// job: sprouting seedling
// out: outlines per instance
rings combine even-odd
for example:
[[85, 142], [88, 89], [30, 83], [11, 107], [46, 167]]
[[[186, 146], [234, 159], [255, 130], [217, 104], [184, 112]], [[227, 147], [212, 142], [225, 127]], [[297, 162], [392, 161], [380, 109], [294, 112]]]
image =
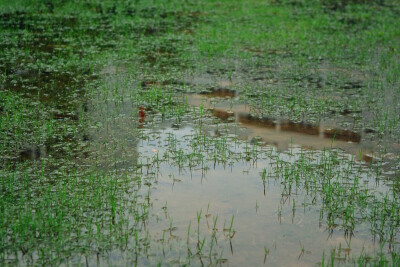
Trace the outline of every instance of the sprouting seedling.
[[216, 226], [218, 219], [218, 214], [214, 219], [213, 226], [213, 230], [212, 228], [213, 232], [213, 236], [215, 237], [215, 234], [217, 230]]
[[293, 153], [293, 137], [291, 137], [290, 142], [290, 154], [292, 157]]
[[351, 238], [347, 237], [345, 239], [346, 244], [348, 249], [351, 249]]
[[214, 238], [211, 238], [211, 240], [209, 252], [209, 258], [211, 261], [212, 255], [212, 254], [214, 243]]
[[265, 264], [268, 254], [269, 256], [270, 251], [265, 245], [264, 248], [264, 264]]
[[233, 72], [233, 71], [231, 68], [228, 73], [228, 77], [230, 81], [232, 80]]
[[201, 208], [199, 212], [197, 212], [197, 213], [198, 231], [197, 229], [198, 238], [198, 242], [200, 241], [200, 237], [199, 239], [200, 233], [200, 222], [202, 213], [202, 209]]
[[171, 217], [169, 220], [169, 230], [171, 233], [174, 229], [172, 225], [173, 225], [173, 221]]
[[303, 256], [305, 251], [304, 246], [301, 242], [302, 241], [299, 241], [300, 247], [301, 250], [299, 255], [298, 258], [299, 259]]
[[203, 117], [204, 113], [204, 104], [203, 101], [199, 107], [199, 116], [200, 118]]
[[333, 145], [337, 132], [338, 131], [335, 131], [331, 141], [331, 147], [332, 149]]
[[187, 243], [189, 246], [190, 234], [191, 226], [191, 222], [190, 221], [187, 229]]
[[165, 240], [165, 231], [162, 231], [162, 238], [160, 240], [163, 244]]
[[261, 174], [261, 178], [263, 182], [264, 183], [265, 183], [266, 177], [266, 168], [264, 168]]
[[361, 163], [363, 159], [362, 153], [362, 149], [359, 149], [359, 159]]
[[198, 245], [198, 255], [200, 256], [202, 255], [202, 251], [204, 247], [205, 242], [205, 238], [202, 238], [204, 239], [200, 242], [199, 240]]
[[229, 229], [229, 238], [232, 239], [234, 237], [235, 233], [235, 231], [233, 229], [234, 215], [232, 215], [232, 217]]

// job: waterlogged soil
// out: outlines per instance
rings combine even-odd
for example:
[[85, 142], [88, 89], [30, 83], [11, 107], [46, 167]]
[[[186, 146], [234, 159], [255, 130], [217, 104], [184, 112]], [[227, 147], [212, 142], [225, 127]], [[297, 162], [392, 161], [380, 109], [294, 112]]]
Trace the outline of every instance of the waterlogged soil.
[[203, 92], [199, 94], [188, 94], [183, 97], [184, 101], [193, 106], [204, 108], [214, 116], [224, 122], [231, 122], [233, 126], [239, 125], [240, 129], [235, 131], [239, 138], [251, 142], [255, 140], [261, 143], [271, 145], [283, 151], [288, 149], [292, 145], [298, 145], [303, 148], [308, 149], [322, 150], [330, 148], [339, 148], [344, 151], [355, 156], [358, 160], [362, 160], [369, 163], [374, 160], [393, 159], [400, 153], [400, 144], [386, 140], [390, 147], [386, 149], [386, 154], [380, 154], [373, 150], [379, 148], [379, 143], [369, 136], [370, 131], [360, 131], [358, 132], [342, 128], [336, 119], [327, 119], [319, 122], [319, 124], [302, 121], [294, 121], [271, 117], [264, 117], [253, 115], [251, 106], [247, 102], [240, 101], [240, 97], [237, 92], [226, 88], [213, 89], [211, 92]]
[[[392, 31], [377, 34], [381, 47], [376, 48], [368, 66], [360, 64], [371, 51], [357, 57], [349, 46], [341, 55], [316, 50], [336, 32], [341, 31], [347, 39], [356, 38], [351, 28], [363, 31], [370, 28], [373, 11], [388, 20], [396, 15], [397, 6], [358, 6], [360, 14], [348, 8], [339, 13], [333, 7], [321, 6], [324, 11], [312, 12], [301, 3], [271, 3], [265, 11], [271, 13], [271, 18], [287, 15], [289, 25], [312, 14], [322, 13], [330, 19], [318, 29], [325, 39], [317, 40], [314, 55], [308, 43], [266, 44], [261, 42], [285, 35], [265, 38], [264, 33], [275, 34], [256, 22], [262, 17], [256, 11], [266, 6], [253, 3], [249, 6], [224, 3], [198, 4], [188, 1], [177, 11], [175, 4], [153, 3], [95, 3], [81, 3], [80, 10], [63, 3], [60, 10], [51, 3], [30, 7], [37, 11], [11, 6], [0, 13], [0, 67], [1, 75], [0, 96], [1, 135], [0, 188], [0, 265], [152, 265], [305, 266], [327, 264], [399, 264], [400, 221], [399, 204], [400, 123], [396, 74], [397, 47], [390, 41]], [[249, 37], [259, 37], [251, 46]]]
[[[215, 245], [223, 252], [222, 256], [231, 266], [241, 266], [248, 263], [253, 266], [262, 265], [265, 259], [268, 265], [301, 266], [309, 266], [322, 261], [322, 254], [337, 250], [333, 260], [340, 262], [356, 258], [364, 253], [371, 254], [380, 246], [371, 239], [371, 234], [366, 224], [359, 222], [353, 231], [345, 233], [340, 220], [330, 227], [324, 223], [320, 196], [308, 195], [304, 188], [290, 185], [277, 177], [279, 172], [274, 166], [280, 159], [286, 162], [293, 162], [299, 159], [300, 155], [313, 158], [318, 161], [322, 156], [321, 152], [313, 152], [294, 146], [285, 152], [279, 153], [274, 146], [254, 146], [238, 141], [232, 136], [225, 140], [229, 153], [235, 154], [237, 158], [231, 155], [229, 160], [225, 163], [209, 160], [200, 166], [191, 167], [173, 166], [167, 161], [143, 168], [143, 173], [154, 170], [152, 197], [154, 201], [152, 208], [155, 213], [156, 219], [151, 220], [148, 226], [152, 231], [172, 243], [186, 242], [188, 225], [197, 230], [196, 212], [201, 212], [200, 226], [203, 232], [211, 236], [215, 233]], [[199, 134], [189, 125], [178, 129], [163, 127], [154, 134], [153, 130], [143, 132], [153, 137], [141, 142], [137, 150], [145, 158], [154, 159], [156, 154], [161, 160], [171, 153], [169, 143], [174, 137], [177, 141], [176, 147], [187, 153], [194, 153], [192, 141]], [[376, 186], [374, 179], [375, 175], [366, 169], [361, 172], [360, 185], [365, 190], [380, 191], [384, 192], [388, 189], [386, 185]], [[255, 148], [258, 159], [247, 161], [244, 155]], [[263, 170], [268, 170], [268, 177], [264, 183], [261, 178]], [[350, 155], [340, 152], [338, 156], [346, 158], [345, 164]], [[189, 235], [190, 243], [196, 242], [196, 235]], [[233, 234], [228, 231], [233, 216]], [[366, 168], [358, 162], [356, 168]], [[181, 250], [181, 254], [185, 253], [186, 245]], [[215, 137], [215, 143], [222, 139]], [[337, 165], [338, 169], [347, 167]], [[266, 257], [265, 247], [269, 252]]]
[[[137, 193], [149, 203], [149, 217], [144, 226], [151, 244], [145, 257], [133, 260], [127, 251], [111, 251], [110, 256], [100, 260], [112, 264], [131, 262], [148, 264], [160, 261], [164, 264], [226, 264], [234, 266], [266, 264], [292, 266], [307, 266], [320, 263], [326, 259], [339, 263], [350, 263], [360, 258], [367, 260], [381, 250], [394, 251], [399, 238], [395, 213], [379, 218], [377, 211], [385, 200], [389, 209], [397, 207], [395, 184], [392, 180], [396, 173], [399, 151], [395, 144], [383, 154], [375, 152], [378, 143], [366, 137], [369, 133], [343, 129], [333, 120], [314, 124], [252, 115], [250, 106], [242, 101], [240, 95], [229, 82], [218, 82], [222, 88], [193, 93], [171, 93], [165, 87], [180, 89], [188, 86], [189, 82], [141, 80], [132, 77], [125, 81], [126, 67], [108, 67], [102, 71], [107, 77], [103, 88], [95, 90], [87, 112], [88, 122], [92, 126], [88, 133], [91, 155], [86, 163], [106, 171], [119, 172], [131, 172], [142, 181]], [[169, 106], [167, 99], [184, 111], [167, 115], [154, 111], [156, 105]], [[135, 96], [129, 88], [138, 85], [144, 92], [141, 97]], [[111, 94], [104, 87], [117, 89], [117, 99], [104, 100]], [[380, 230], [379, 225], [386, 225], [388, 232]], [[122, 89], [115, 86], [122, 83], [128, 83]], [[389, 243], [380, 243], [385, 239], [390, 239]], [[90, 264], [98, 260], [88, 258]]]
[[[149, 176], [148, 185], [152, 190], [154, 218], [150, 219], [148, 227], [164, 242], [174, 244], [182, 255], [197, 248], [192, 244], [198, 242], [195, 230], [188, 235], [188, 228], [197, 229], [197, 215], [201, 214], [199, 228], [209, 244], [215, 239], [215, 245], [223, 254], [216, 259], [234, 266], [266, 264], [292, 266], [309, 266], [321, 262], [323, 255], [338, 263], [351, 262], [363, 255], [373, 255], [380, 247], [379, 238], [372, 232], [363, 206], [357, 206], [353, 211], [352, 226], [346, 225], [345, 211], [332, 211], [323, 206], [327, 197], [323, 180], [332, 179], [341, 187], [339, 195], [348, 195], [354, 188], [367, 193], [369, 199], [378, 204], [383, 192], [390, 192], [391, 182], [381, 182], [382, 177], [391, 177], [397, 167], [395, 162], [376, 157], [369, 149], [375, 147], [371, 142], [362, 141], [361, 134], [343, 130], [284, 121], [255, 118], [246, 113], [246, 105], [232, 105], [231, 98], [238, 96], [232, 91], [224, 89], [217, 92], [183, 95], [183, 99], [198, 110], [197, 114], [185, 118], [178, 125], [175, 120], [165, 121], [156, 116], [155, 121], [149, 116], [141, 133], [142, 138], [138, 145], [139, 165], [142, 173]], [[315, 176], [311, 185], [307, 185], [307, 179], [293, 180], [292, 167], [300, 162], [313, 170], [305, 175]], [[322, 166], [336, 160], [333, 177], [327, 176]], [[333, 222], [327, 223], [325, 216], [334, 216]], [[384, 248], [390, 250], [395, 246], [392, 242]], [[233, 217], [232, 234], [228, 229]], [[399, 152], [395, 150], [387, 158], [393, 157]], [[345, 170], [351, 172], [349, 176], [340, 173]], [[342, 204], [336, 203], [331, 203], [334, 207]], [[199, 116], [204, 107], [205, 114]], [[377, 167], [387, 164], [391, 167]], [[397, 233], [394, 238], [399, 238]]]

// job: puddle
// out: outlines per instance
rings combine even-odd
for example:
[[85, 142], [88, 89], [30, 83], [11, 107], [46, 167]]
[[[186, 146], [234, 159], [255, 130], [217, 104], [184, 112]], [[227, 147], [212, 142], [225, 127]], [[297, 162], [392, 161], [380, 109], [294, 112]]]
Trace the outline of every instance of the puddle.
[[[248, 31], [238, 38], [238, 53], [229, 49], [219, 55], [225, 47], [220, 39], [217, 17], [227, 11], [218, 8], [189, 1], [176, 11], [173, 3], [153, 3], [142, 4], [136, 3], [84, 3], [75, 10], [66, 5], [55, 12], [55, 4], [21, 7], [13, 5], [0, 12], [0, 71], [1, 157], [0, 172], [4, 181], [0, 184], [1, 237], [0, 264], [33, 265], [203, 265], [255, 266], [262, 265], [309, 266], [321, 262], [323, 255], [335, 262], [349, 264], [360, 255], [383, 253], [389, 258], [391, 251], [398, 251], [400, 217], [398, 207], [399, 183], [393, 177], [399, 174], [387, 160], [398, 161], [400, 146], [395, 144], [379, 156], [376, 152], [377, 143], [365, 141], [365, 135], [377, 133], [380, 125], [358, 132], [348, 130], [339, 120], [353, 121], [364, 114], [367, 94], [369, 83], [364, 72], [348, 71], [346, 66], [326, 67], [321, 56], [316, 60], [320, 66], [310, 71], [292, 66], [298, 57], [314, 61], [304, 52], [295, 50], [305, 44], [285, 44], [276, 49], [260, 49], [257, 43], [250, 46], [242, 44]], [[308, 99], [315, 88], [326, 90], [322, 96], [312, 96], [313, 109], [322, 108], [325, 120], [317, 124], [281, 119], [277, 116], [297, 112], [308, 119]], [[269, 117], [254, 117], [247, 104], [239, 101], [253, 101], [253, 107], [259, 105], [259, 97], [265, 97], [260, 110], [282, 103], [283, 108]], [[198, 32], [212, 41], [201, 44], [196, 32], [202, 21], [208, 24]], [[398, 123], [393, 120], [380, 128], [397, 132]], [[251, 19], [242, 17], [235, 22], [252, 24]], [[101, 66], [115, 60], [125, 61], [118, 65]], [[191, 73], [188, 83], [182, 69]], [[189, 89], [203, 93], [186, 95]], [[214, 52], [215, 62], [206, 61]], [[237, 88], [245, 90], [244, 97], [238, 93]], [[332, 70], [337, 75], [329, 80]]]
[[[371, 232], [369, 217], [364, 215], [364, 204], [356, 204], [350, 222], [345, 216], [349, 211], [345, 201], [368, 194], [369, 204], [378, 207], [382, 197], [381, 193], [390, 191], [391, 184], [379, 183], [379, 176], [365, 165], [355, 160], [361, 153], [365, 161], [375, 161], [373, 153], [362, 140], [362, 135], [351, 131], [332, 129], [325, 125], [316, 125], [268, 118], [256, 118], [251, 116], [247, 106], [231, 102], [239, 96], [233, 91], [223, 88], [215, 93], [193, 94], [185, 97], [190, 105], [209, 109], [213, 117], [204, 116], [202, 120], [191, 114], [178, 125], [172, 120], [168, 121], [140, 106], [135, 109], [124, 91], [119, 93], [126, 100], [117, 104], [110, 101], [89, 109], [89, 116], [102, 127], [90, 130], [94, 146], [101, 156], [96, 162], [98, 169], [135, 172], [142, 177], [143, 188], [136, 192], [145, 197], [150, 204], [150, 217], [145, 226], [153, 242], [149, 249], [149, 263], [156, 259], [167, 265], [182, 263], [192, 256], [191, 262], [224, 263], [231, 266], [259, 265], [309, 266], [320, 263], [323, 256], [332, 257], [335, 263], [347, 263], [361, 255], [372, 254], [379, 249], [379, 234]], [[142, 82], [141, 86], [146, 88], [159, 87], [158, 83]], [[205, 250], [196, 257], [201, 241]], [[136, 112], [138, 121], [133, 121], [129, 115]], [[392, 244], [383, 246], [386, 252], [392, 249]], [[132, 128], [139, 129], [139, 135], [132, 134]], [[116, 256], [126, 252], [117, 251], [110, 254]], [[333, 194], [326, 192], [328, 186]], [[395, 233], [394, 241], [400, 237]], [[336, 202], [329, 202], [333, 196]]]
[[[149, 221], [148, 229], [157, 236], [163, 236], [167, 244], [177, 242], [186, 243], [188, 226], [191, 225], [192, 232], [189, 236], [189, 248], [195, 251], [195, 243], [197, 236], [197, 230], [201, 232], [200, 236], [210, 242], [214, 234], [217, 241], [215, 245], [219, 251], [223, 251], [222, 258], [231, 266], [241, 266], [245, 265], [258, 266], [263, 264], [265, 256], [265, 248], [269, 251], [266, 261], [266, 265], [295, 266], [309, 266], [320, 262], [323, 254], [327, 255], [336, 248], [335, 262], [342, 260], [346, 261], [364, 253], [368, 254], [376, 250], [379, 244], [373, 242], [367, 225], [361, 220], [357, 222], [354, 231], [349, 235], [341, 220], [330, 226], [326, 224], [324, 206], [320, 201], [326, 196], [307, 193], [302, 182], [296, 185], [280, 177], [278, 168], [292, 169], [291, 165], [305, 157], [314, 158], [309, 162], [322, 160], [325, 152], [312, 152], [295, 145], [285, 152], [280, 153], [272, 146], [263, 146], [249, 147], [244, 143], [236, 143], [233, 137], [213, 137], [211, 143], [226, 142], [225, 146], [229, 151], [225, 163], [219, 163], [209, 158], [202, 164], [190, 165], [190, 155], [195, 154], [193, 159], [201, 153], [207, 159], [206, 147], [195, 147], [198, 134], [198, 130], [189, 125], [178, 129], [163, 127], [157, 131], [145, 129], [143, 135], [149, 137], [139, 143], [138, 149], [142, 162], [153, 162], [149, 165], [143, 165], [142, 174], [154, 173], [152, 196], [154, 202], [152, 208], [157, 218]], [[386, 185], [377, 186], [372, 179], [374, 175], [360, 165], [354, 167], [364, 170], [354, 176], [359, 178], [360, 190], [387, 191]], [[244, 155], [255, 148], [259, 158], [256, 162], [246, 161]], [[226, 233], [233, 217], [234, 235], [231, 239]], [[341, 161], [334, 170], [345, 169], [349, 161]], [[338, 151], [337, 158], [350, 159], [350, 155]], [[183, 157], [181, 165], [174, 159], [175, 152]], [[273, 168], [281, 160], [287, 162], [288, 166]], [[352, 184], [354, 177], [340, 182]], [[262, 174], [265, 169], [268, 175], [263, 183]], [[198, 227], [196, 214], [202, 213]], [[186, 245], [178, 253], [187, 254]], [[343, 190], [351, 190], [345, 184]], [[154, 161], [156, 157], [161, 161]]]
[[[213, 117], [198, 118], [190, 113], [176, 128], [174, 120], [163, 120], [160, 116], [140, 106], [135, 108], [128, 91], [118, 88], [121, 101], [104, 101], [100, 93], [98, 102], [93, 102], [88, 109], [88, 115], [93, 124], [98, 125], [89, 130], [92, 149], [98, 155], [95, 162], [90, 163], [103, 170], [119, 172], [133, 172], [140, 177], [143, 185], [136, 194], [148, 197], [150, 218], [144, 226], [152, 240], [147, 264], [159, 259], [164, 265], [182, 263], [190, 257], [192, 263], [224, 263], [230, 266], [266, 265], [308, 266], [320, 263], [323, 255], [330, 255], [335, 249], [335, 262], [346, 262], [364, 253], [373, 254], [379, 247], [379, 243], [372, 241], [375, 237], [370, 230], [368, 218], [362, 215], [363, 206], [355, 206], [357, 216], [348, 223], [343, 216], [343, 209], [335, 210], [336, 204], [328, 202], [330, 196], [325, 193], [326, 181], [340, 187], [336, 196], [338, 203], [342, 203], [345, 196], [357, 197], [363, 192], [369, 192], [371, 201], [378, 203], [380, 192], [387, 192], [390, 185], [376, 183], [377, 175], [364, 165], [354, 160], [361, 148], [365, 159], [371, 153], [363, 143], [359, 134], [349, 131], [334, 130], [325, 126], [250, 116], [246, 105], [230, 102], [239, 96], [233, 91], [223, 88], [218, 93], [187, 95], [188, 103], [194, 106], [209, 108]], [[140, 86], [149, 88], [160, 87], [157, 83], [147, 82]], [[194, 256], [198, 252], [200, 240], [204, 240], [204, 251], [198, 256]], [[109, 76], [108, 85], [119, 84], [115, 77]], [[128, 252], [116, 251], [111, 253], [115, 257]], [[137, 114], [137, 121], [132, 119], [132, 114]], [[236, 133], [232, 122], [238, 125]], [[353, 195], [356, 187], [358, 191]]]
[[333, 128], [321, 122], [319, 125], [315, 125], [302, 122], [296, 122], [265, 117], [259, 118], [252, 116], [247, 105], [238, 103], [233, 100], [217, 100], [209, 98], [233, 98], [238, 96], [235, 92], [227, 89], [218, 89], [209, 93], [193, 94], [187, 95], [187, 100], [189, 104], [197, 107], [202, 106], [210, 110], [212, 115], [226, 122], [228, 121], [237, 123], [241, 130], [238, 134], [241, 138], [249, 140], [257, 138], [259, 142], [267, 144], [275, 145], [278, 149], [285, 150], [292, 144], [298, 145], [304, 148], [310, 149], [321, 150], [332, 148], [339, 148], [358, 157], [362, 152], [362, 157], [372, 154], [371, 148], [371, 144], [362, 142], [362, 134], [347, 130]]

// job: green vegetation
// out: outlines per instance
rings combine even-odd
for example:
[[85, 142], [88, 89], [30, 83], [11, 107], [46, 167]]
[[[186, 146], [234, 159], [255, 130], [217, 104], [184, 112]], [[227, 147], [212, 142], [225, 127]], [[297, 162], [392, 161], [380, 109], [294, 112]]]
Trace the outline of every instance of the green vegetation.
[[400, 4], [396, 1], [295, 0], [149, 1], [64, 1], [0, 0], [0, 265], [223, 265], [298, 264], [378, 266], [399, 265], [400, 119], [400, 19]]

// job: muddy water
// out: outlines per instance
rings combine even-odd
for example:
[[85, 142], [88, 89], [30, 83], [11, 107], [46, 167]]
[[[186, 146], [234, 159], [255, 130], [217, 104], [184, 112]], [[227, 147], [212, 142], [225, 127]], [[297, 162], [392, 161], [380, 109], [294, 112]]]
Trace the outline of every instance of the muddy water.
[[[294, 163], [300, 155], [312, 153], [311, 157], [321, 158], [321, 151], [328, 147], [345, 151], [343, 158], [358, 156], [365, 161], [375, 161], [374, 144], [363, 142], [363, 134], [337, 128], [334, 123], [326, 122], [314, 125], [271, 118], [254, 118], [245, 104], [236, 104], [237, 92], [226, 88], [236, 84], [231, 81], [220, 81], [212, 92], [188, 97], [189, 104], [198, 107], [202, 105], [212, 111], [201, 127], [193, 122], [165, 126], [158, 122], [150, 126], [146, 124], [146, 110], [138, 106], [130, 92], [110, 86], [124, 82], [106, 80], [106, 86], [94, 95], [80, 87], [93, 78], [89, 73], [93, 66], [68, 68], [55, 67], [59, 63], [51, 63], [46, 71], [34, 62], [44, 62], [58, 54], [59, 59], [82, 58], [107, 48], [114, 48], [119, 31], [109, 25], [113, 17], [101, 6], [92, 8], [102, 14], [101, 23], [73, 34], [70, 29], [80, 21], [76, 14], [57, 19], [47, 16], [38, 20], [36, 15], [25, 18], [25, 13], [3, 13], [2, 28], [32, 32], [33, 38], [28, 35], [11, 46], [6, 40], [20, 32], [7, 32], [4, 47], [8, 49], [26, 48], [25, 52], [16, 56], [9, 53], [5, 56], [6, 64], [1, 67], [7, 77], [0, 89], [13, 91], [50, 106], [46, 112], [56, 121], [72, 122], [70, 128], [59, 127], [58, 143], [51, 138], [46, 142], [57, 148], [56, 152], [35, 142], [25, 146], [19, 154], [21, 161], [37, 161], [59, 155], [67, 161], [75, 161], [83, 169], [89, 165], [105, 171], [140, 173], [135, 179], [143, 183], [143, 195], [151, 205], [149, 225], [143, 222], [143, 228], [152, 238], [152, 245], [162, 239], [166, 247], [173, 247], [170, 262], [167, 256], [165, 262], [170, 265], [177, 265], [176, 258], [185, 258], [189, 247], [192, 255], [196, 253], [197, 234], [206, 241], [204, 252], [199, 256], [206, 258], [209, 251], [215, 263], [225, 263], [235, 266], [268, 264], [266, 265], [307, 266], [316, 263], [333, 248], [343, 248], [335, 257], [336, 262], [367, 252], [379, 251], [379, 245], [372, 243], [368, 225], [358, 222], [350, 243], [340, 226], [327, 227], [319, 212], [322, 208], [320, 199], [313, 200], [301, 183], [288, 193], [287, 184], [279, 178], [278, 169], [272, 168], [278, 160]], [[150, 38], [136, 49], [141, 62], [152, 67], [162, 65], [179, 66], [181, 62], [177, 58], [181, 50], [174, 40], [159, 43]], [[154, 27], [152, 23], [128, 28], [127, 32], [137, 32], [144, 37], [183, 30], [186, 34], [193, 32], [191, 25], [204, 15], [200, 12], [178, 13], [169, 15], [192, 18], [183, 26], [179, 23]], [[375, 184], [375, 175], [366, 169], [361, 176], [369, 190], [388, 192], [387, 186]], [[193, 141], [203, 137], [215, 143], [208, 151], [197, 151]], [[174, 82], [158, 83], [144, 81], [140, 84], [143, 89], [156, 85], [186, 85]], [[122, 70], [112, 66], [101, 72], [99, 76], [114, 76]], [[263, 75], [250, 78], [255, 82], [278, 83]], [[158, 9], [143, 9], [140, 16], [153, 18]], [[363, 84], [347, 83], [341, 88], [347, 90], [360, 89]], [[201, 210], [200, 233], [196, 233], [196, 214]], [[265, 51], [247, 48], [245, 49], [261, 57]], [[288, 55], [288, 51], [270, 50], [270, 54]], [[231, 153], [212, 152], [218, 145]], [[106, 265], [129, 265], [119, 259]], [[260, 176], [265, 169], [269, 174], [264, 184]], [[51, 20], [53, 27], [48, 31], [42, 33]], [[194, 83], [207, 85], [209, 81], [194, 80]], [[69, 135], [82, 126], [81, 134]], [[339, 114], [349, 115], [352, 110], [346, 109]], [[99, 255], [88, 246], [83, 250]], [[345, 168], [348, 161], [344, 160], [338, 168]], [[186, 242], [186, 230], [190, 224], [191, 229]], [[272, 72], [275, 68], [264, 68], [262, 72]], [[320, 86], [319, 80], [310, 79], [316, 86]], [[18, 67], [15, 62], [28, 60]], [[132, 196], [127, 189], [127, 199], [132, 200]], [[137, 88], [140, 83], [126, 86]], [[59, 165], [71, 166], [60, 160]], [[131, 243], [135, 237], [129, 231]], [[140, 137], [137, 129], [143, 127]], [[356, 163], [361, 170], [365, 165]], [[227, 100], [215, 102], [215, 98]], [[10, 228], [4, 228], [8, 236]], [[66, 256], [76, 252], [67, 251]], [[106, 41], [98, 36], [107, 36]], [[163, 12], [160, 17], [168, 17]], [[225, 73], [231, 70], [219, 70]], [[109, 257], [118, 258], [117, 254]], [[86, 46], [91, 49], [80, 49]]]
[[[332, 249], [341, 247], [343, 251], [335, 256], [337, 262], [354, 256], [375, 251], [378, 245], [372, 242], [368, 228], [360, 224], [351, 239], [346, 239], [342, 230], [337, 229], [330, 232], [325, 224], [320, 219], [320, 204], [312, 205], [307, 204], [310, 200], [303, 189], [299, 188], [291, 195], [286, 194], [285, 187], [280, 180], [269, 178], [264, 187], [260, 174], [263, 169], [270, 170], [275, 161], [266, 155], [275, 155], [276, 149], [271, 146], [263, 146], [259, 152], [260, 158], [257, 162], [242, 160], [233, 160], [231, 164], [215, 164], [211, 161], [206, 162], [205, 166], [190, 168], [175, 166], [169, 162], [162, 162], [156, 169], [156, 189], [152, 191], [153, 209], [158, 219], [151, 220], [149, 226], [150, 232], [160, 237], [164, 234], [169, 241], [186, 244], [187, 228], [191, 224], [190, 242], [195, 243], [197, 227], [196, 212], [202, 211], [200, 224], [201, 234], [210, 243], [215, 218], [218, 218], [216, 224], [218, 244], [218, 251], [223, 251], [222, 259], [227, 259], [230, 266], [258, 266], [264, 263], [265, 252], [264, 247], [270, 251], [266, 259], [267, 266], [309, 266], [320, 262], [323, 254], [328, 255]], [[142, 158], [152, 159], [157, 155], [160, 159], [169, 153], [171, 137], [178, 139], [176, 148], [185, 151], [192, 151], [191, 141], [198, 133], [191, 125], [180, 129], [163, 127], [154, 137], [140, 143], [138, 151]], [[228, 145], [235, 154], [242, 155], [246, 152], [245, 145], [229, 140]], [[293, 147], [291, 154], [283, 153], [278, 156], [287, 161], [294, 161], [301, 150], [305, 153], [300, 147]], [[226, 236], [226, 228], [229, 228], [232, 216], [234, 216], [233, 228], [235, 233], [232, 239]], [[147, 130], [143, 135], [151, 136], [153, 131]], [[181, 252], [184, 258], [186, 251], [183, 247]], [[371, 177], [366, 171], [364, 178]], [[148, 169], [144, 168], [142, 173], [148, 173]], [[172, 221], [173, 231], [169, 230]]]
[[[187, 118], [178, 126], [171, 122], [158, 119], [147, 125], [145, 121], [152, 121], [151, 117], [141, 116], [146, 110], [139, 110], [141, 132], [139, 140], [125, 147], [131, 147], [145, 181], [146, 188], [141, 194], [150, 194], [151, 215], [146, 228], [157, 245], [152, 255], [162, 256], [168, 265], [187, 260], [189, 249], [195, 262], [202, 257], [196, 256], [199, 232], [200, 240], [205, 240], [205, 247], [202, 258], [207, 258], [210, 250], [214, 263], [226, 263], [230, 266], [258, 266], [263, 264], [275, 266], [308, 266], [318, 264], [324, 255], [326, 260], [336, 248], [336, 253], [333, 257], [336, 263], [345, 262], [365, 254], [373, 254], [380, 249], [380, 243], [374, 241], [367, 222], [359, 221], [350, 236], [339, 224], [328, 226], [321, 212], [323, 208], [320, 198], [308, 194], [306, 189], [300, 185], [288, 192], [287, 184], [278, 177], [277, 169], [272, 167], [279, 160], [295, 163], [303, 153], [320, 160], [325, 149], [339, 151], [343, 160], [337, 170], [347, 168], [349, 162], [362, 156], [364, 163], [357, 160], [356, 167], [363, 170], [359, 178], [369, 191], [388, 192], [388, 187], [383, 183], [375, 183], [377, 176], [368, 169], [365, 163], [376, 159], [371, 144], [363, 141], [362, 134], [337, 128], [332, 124], [313, 125], [270, 118], [256, 118], [251, 116], [247, 106], [233, 101], [237, 97], [237, 93], [226, 88], [210, 93], [186, 95], [183, 99], [196, 108], [202, 107], [211, 111], [211, 117], [205, 117], [200, 130], [198, 121]], [[223, 162], [215, 159], [203, 151], [197, 151], [193, 142], [204, 135], [211, 140], [223, 140], [231, 152]], [[113, 138], [126, 135], [135, 124], [125, 128], [117, 128]], [[245, 155], [255, 147], [258, 156], [249, 160]], [[203, 153], [203, 161], [189, 159], [191, 154]], [[264, 184], [261, 178], [264, 170], [269, 174]], [[124, 168], [130, 166], [134, 164], [133, 157]], [[233, 216], [233, 228], [228, 231]], [[201, 214], [199, 225], [197, 221], [197, 214]], [[134, 112], [128, 107], [127, 115]], [[122, 120], [116, 124], [127, 125]]]
[[[250, 109], [247, 105], [234, 100], [238, 96], [236, 92], [225, 88], [220, 88], [207, 93], [193, 94], [185, 95], [185, 99], [191, 106], [202, 107], [210, 110], [213, 116], [218, 118], [225, 122], [234, 122], [242, 129], [238, 134], [241, 139], [250, 141], [256, 139], [262, 143], [274, 146], [281, 150], [286, 150], [292, 145], [298, 145], [305, 149], [312, 149], [319, 150], [335, 148], [341, 149], [349, 153], [366, 162], [370, 162], [380, 158], [372, 149], [378, 145], [372, 142], [363, 142], [363, 133], [356, 132], [339, 128], [335, 121], [322, 121], [317, 125], [301, 122], [296, 122], [274, 118], [265, 117], [259, 118], [252, 116]], [[394, 143], [391, 148], [393, 152], [400, 152], [400, 147]]]
[[[105, 77], [103, 87], [98, 88], [89, 105], [87, 113], [88, 133], [91, 155], [88, 164], [107, 171], [115, 169], [123, 170], [131, 168], [135, 166], [138, 156], [136, 147], [138, 142], [137, 137], [138, 120], [137, 118], [138, 108], [133, 100], [129, 90], [125, 87], [118, 87], [117, 85], [124, 82], [124, 68], [109, 67], [103, 70], [101, 74]], [[111, 97], [108, 88], [112, 88], [118, 97]]]
[[[89, 130], [92, 148], [96, 156], [94, 164], [101, 169], [137, 172], [142, 178], [143, 187], [139, 193], [151, 202], [150, 219], [145, 227], [152, 239], [151, 255], [170, 265], [177, 264], [177, 258], [184, 259], [188, 258], [188, 247], [197, 261], [198, 228], [200, 240], [205, 240], [205, 247], [201, 257], [208, 258], [210, 249], [213, 263], [224, 262], [231, 266], [258, 266], [263, 264], [275, 266], [310, 266], [320, 262], [324, 254], [327, 259], [333, 249], [341, 250], [334, 257], [336, 262], [356, 258], [363, 253], [372, 254], [379, 249], [379, 243], [374, 243], [367, 222], [358, 222], [351, 239], [339, 225], [329, 227], [320, 212], [323, 208], [320, 197], [310, 196], [301, 184], [288, 193], [287, 184], [278, 177], [277, 169], [272, 167], [280, 160], [294, 163], [302, 153], [320, 160], [322, 151], [326, 149], [339, 150], [345, 160], [337, 167], [345, 169], [350, 159], [358, 157], [360, 153], [365, 161], [371, 161], [374, 156], [371, 144], [363, 142], [362, 134], [336, 128], [330, 124], [313, 125], [270, 118], [256, 118], [251, 116], [247, 106], [236, 101], [237, 92], [224, 88], [209, 93], [185, 95], [184, 100], [197, 109], [201, 107], [212, 111], [198, 122], [194, 114], [189, 114], [179, 126], [171, 121], [165, 121], [137, 106], [129, 92], [120, 87], [118, 95], [123, 96], [117, 101], [104, 101], [108, 96], [108, 91], [100, 92], [89, 107], [88, 115], [93, 125]], [[230, 151], [222, 161], [219, 154], [216, 161], [211, 152], [213, 147], [207, 152], [196, 149], [195, 142], [204, 137], [211, 142], [223, 143]], [[359, 168], [365, 169], [361, 176], [369, 190], [385, 192], [389, 189], [383, 184], [376, 186], [376, 175], [368, 170], [364, 164], [356, 163]], [[268, 176], [264, 184], [261, 178], [262, 171], [267, 170]], [[119, 82], [111, 75], [107, 87]], [[257, 155], [247, 156], [254, 148]], [[197, 216], [201, 211], [200, 222], [198, 227]], [[228, 231], [233, 216], [233, 228]], [[189, 238], [187, 232], [190, 225]]]

